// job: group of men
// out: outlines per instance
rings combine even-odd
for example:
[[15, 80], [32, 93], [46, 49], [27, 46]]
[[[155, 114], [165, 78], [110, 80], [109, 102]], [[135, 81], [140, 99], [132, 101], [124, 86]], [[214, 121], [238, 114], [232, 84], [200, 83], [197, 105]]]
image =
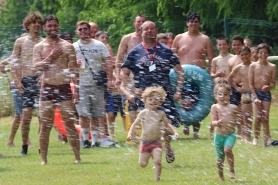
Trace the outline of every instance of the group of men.
[[[76, 33], [80, 40], [72, 44], [58, 37], [59, 21], [54, 15], [48, 15], [44, 20], [40, 15], [31, 14], [25, 18], [24, 25], [29, 34], [16, 40], [12, 56], [2, 62], [2, 64], [11, 64], [12, 72], [16, 88], [23, 98], [22, 109], [22, 155], [27, 154], [28, 147], [27, 143], [32, 115], [32, 108], [39, 98], [39, 119], [40, 123], [39, 136], [42, 164], [46, 164], [50, 133], [53, 123], [54, 113], [57, 106], [60, 110], [66, 129], [69, 140], [75, 156], [75, 162], [81, 162], [79, 137], [74, 126], [75, 107], [78, 113], [82, 136], [84, 140], [84, 146], [90, 146], [88, 132], [92, 130], [92, 146], [98, 147], [97, 138], [101, 137], [101, 146], [110, 146], [114, 143], [109, 141], [105, 131], [104, 108], [104, 93], [105, 87], [97, 85], [92, 76], [103, 69], [107, 74], [108, 79], [107, 86], [108, 90], [116, 86], [120, 88], [123, 95], [123, 100], [129, 100], [129, 112], [132, 123], [135, 119], [137, 110], [143, 108], [145, 104], [140, 100], [142, 91], [146, 88], [152, 86], [162, 86], [168, 94], [166, 100], [160, 107], [166, 114], [172, 125], [176, 127], [180, 127], [180, 118], [174, 104], [174, 99], [181, 99], [184, 81], [184, 73], [181, 65], [188, 64], [195, 65], [210, 71], [211, 62], [214, 57], [213, 47], [210, 38], [199, 31], [201, 20], [199, 15], [195, 12], [191, 12], [187, 17], [186, 24], [188, 28], [187, 32], [177, 35], [174, 40], [171, 48], [156, 41], [158, 30], [154, 22], [147, 21], [145, 16], [138, 14], [133, 23], [136, 32], [124, 36], [120, 43], [114, 64], [105, 45], [101, 42], [93, 39], [99, 27], [94, 23], [90, 24], [85, 21], [79, 21], [76, 25]], [[164, 134], [166, 155], [166, 160], [170, 163], [176, 159], [170, 145], [171, 139], [167, 130]], [[172, 68], [178, 73], [177, 90], [173, 92], [168, 74]], [[195, 123], [193, 129], [194, 138], [198, 139], [200, 123]], [[46, 34], [46, 39], [40, 38], [39, 33], [42, 26]], [[185, 126], [184, 133], [189, 135], [189, 127]], [[71, 92], [70, 83], [74, 83], [74, 93]], [[115, 80], [113, 80], [113, 67], [116, 67]], [[192, 91], [188, 90], [185, 94], [192, 97]], [[80, 69], [81, 63], [85, 63], [86, 69]], [[206, 58], [210, 62], [207, 66]], [[193, 103], [189, 101], [189, 105]]]
[[[177, 36], [173, 44], [173, 51], [156, 41], [157, 29], [155, 23], [146, 20], [144, 15], [136, 15], [134, 22], [135, 32], [122, 37], [115, 63], [116, 69], [116, 80], [112, 82], [112, 73], [113, 65], [105, 45], [92, 38], [98, 30], [96, 23], [91, 25], [85, 21], [78, 22], [76, 26], [76, 33], [79, 38], [73, 45], [58, 37], [59, 21], [54, 15], [50, 15], [43, 19], [40, 15], [32, 14], [26, 17], [24, 22], [28, 35], [16, 40], [13, 53], [8, 59], [4, 60], [2, 64], [11, 64], [12, 72], [16, 88], [23, 98], [22, 117], [22, 156], [28, 153], [28, 139], [33, 106], [39, 101], [39, 116], [40, 127], [39, 131], [40, 151], [43, 165], [47, 163], [47, 155], [50, 131], [52, 127], [55, 108], [58, 107], [61, 113], [71, 145], [75, 155], [75, 161], [80, 162], [80, 145], [77, 133], [74, 126], [75, 109], [74, 104], [80, 118], [81, 132], [85, 141], [87, 141], [90, 121], [93, 127], [97, 127], [95, 121], [99, 124], [100, 137], [103, 145], [111, 145], [105, 133], [104, 116], [104, 87], [96, 85], [92, 74], [104, 69], [108, 77], [107, 88], [120, 85], [124, 96], [130, 103], [129, 109], [132, 123], [135, 119], [137, 109], [144, 106], [140, 99], [142, 91], [147, 87], [155, 85], [163, 86], [168, 94], [166, 102], [161, 107], [167, 114], [168, 118], [174, 126], [180, 126], [179, 116], [175, 108], [173, 100], [181, 98], [181, 91], [184, 81], [184, 74], [180, 64], [193, 64], [205, 68], [207, 55], [210, 61], [213, 57], [212, 45], [209, 38], [199, 32], [200, 18], [197, 13], [191, 13], [187, 20], [188, 32]], [[169, 75], [170, 69], [175, 69], [178, 75], [178, 87], [176, 92], [171, 91]], [[168, 162], [173, 162], [175, 157], [170, 145], [171, 137], [165, 133], [165, 145]], [[91, 128], [94, 141], [92, 145], [96, 144], [97, 134], [97, 129]], [[46, 34], [46, 39], [40, 38], [39, 33], [42, 26]], [[85, 70], [78, 70], [81, 62], [87, 62]], [[198, 124], [194, 129], [194, 137], [198, 139]], [[74, 93], [72, 94], [70, 88], [70, 82], [74, 83]]]

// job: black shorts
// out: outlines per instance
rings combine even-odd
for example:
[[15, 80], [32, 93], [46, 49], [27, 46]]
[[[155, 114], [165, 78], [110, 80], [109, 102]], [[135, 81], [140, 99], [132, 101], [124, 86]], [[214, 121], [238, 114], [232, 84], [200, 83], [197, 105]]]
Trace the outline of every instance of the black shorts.
[[39, 100], [40, 88], [37, 84], [38, 83], [37, 78], [38, 80], [38, 76], [35, 76], [31, 77], [23, 77], [21, 81], [22, 84], [24, 88], [24, 93], [22, 95], [22, 108], [33, 107], [36, 102], [37, 101]]
[[72, 93], [71, 89], [70, 84], [57, 85], [43, 84], [40, 96], [40, 100], [43, 101], [52, 101], [55, 103], [59, 103], [65, 101], [72, 100]]

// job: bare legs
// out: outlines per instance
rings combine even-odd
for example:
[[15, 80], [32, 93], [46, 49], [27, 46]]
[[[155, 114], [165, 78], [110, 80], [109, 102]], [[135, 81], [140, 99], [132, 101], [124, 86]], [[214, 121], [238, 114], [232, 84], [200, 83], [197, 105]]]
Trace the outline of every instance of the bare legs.
[[[14, 147], [15, 146], [14, 143], [14, 139], [16, 134], [21, 122], [21, 116], [19, 115], [15, 115], [11, 130], [8, 140], [6, 143], [6, 146], [10, 147]], [[27, 141], [29, 149], [30, 147], [34, 147], [33, 146], [29, 138], [29, 136]]]
[[28, 145], [28, 141], [30, 128], [30, 124], [32, 117], [32, 107], [27, 107], [29, 108], [24, 108], [22, 111], [22, 126], [21, 124], [22, 139], [23, 145]]
[[144, 168], [145, 167], [148, 165], [149, 158], [152, 157], [153, 159], [154, 164], [155, 168], [155, 181], [159, 181], [160, 179], [161, 172], [162, 168], [161, 162], [162, 154], [162, 149], [160, 148], [156, 148], [154, 149], [153, 149], [152, 153], [140, 153], [139, 156], [139, 165]]
[[271, 102], [267, 102], [263, 101], [260, 103], [254, 104], [255, 119], [254, 126], [254, 134], [253, 145], [256, 146], [258, 145], [258, 140], [260, 135], [261, 123], [263, 126], [263, 130], [264, 134], [263, 141], [263, 145], [264, 147], [267, 146], [267, 142], [272, 139], [271, 138], [269, 126], [269, 113]]
[[6, 146], [13, 147], [15, 146], [13, 141], [14, 141], [15, 136], [20, 124], [20, 122], [21, 116], [19, 115], [15, 115], [11, 130], [8, 140], [6, 143]]
[[[47, 162], [47, 157], [50, 133], [53, 123], [54, 112], [55, 108], [53, 107], [54, 103], [50, 101], [41, 101], [39, 111], [40, 111], [41, 121], [41, 127], [39, 137], [40, 146], [40, 150], [42, 161], [42, 165], [46, 164]], [[80, 145], [77, 131], [76, 130], [74, 124], [74, 112], [73, 105], [71, 101], [65, 101], [60, 103], [59, 108], [62, 117], [65, 125], [70, 144], [74, 153], [75, 158], [75, 162], [80, 162]]]
[[242, 104], [241, 109], [242, 107], [243, 121], [242, 130], [242, 134], [243, 138], [242, 138], [245, 142], [250, 143], [251, 139], [252, 123], [252, 104]]
[[[197, 140], [198, 138], [199, 140], [199, 131], [201, 124], [199, 123], [197, 123], [191, 126], [193, 126], [193, 139]], [[189, 126], [185, 125], [184, 126], [184, 131], [183, 131], [185, 135], [189, 135]]]
[[[232, 148], [228, 146], [225, 146], [224, 150], [230, 170], [230, 177], [231, 179], [235, 179], [236, 178], [234, 168], [234, 156], [232, 150]], [[219, 175], [220, 181], [224, 181], [224, 175], [223, 171], [224, 165], [224, 159], [218, 159], [217, 162], [218, 173]]]

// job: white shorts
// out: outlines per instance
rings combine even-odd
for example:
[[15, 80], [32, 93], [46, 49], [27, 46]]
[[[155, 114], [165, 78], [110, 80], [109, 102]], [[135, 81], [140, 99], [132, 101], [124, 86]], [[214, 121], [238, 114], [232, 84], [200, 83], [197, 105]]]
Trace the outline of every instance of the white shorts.
[[105, 105], [104, 100], [104, 87], [100, 86], [95, 86], [97, 87], [91, 86], [86, 86], [80, 85], [79, 93], [80, 97], [80, 101], [77, 105], [76, 103], [76, 109], [79, 115], [80, 116], [84, 116], [89, 118], [96, 117], [102, 117], [105, 115], [105, 111], [104, 106]]

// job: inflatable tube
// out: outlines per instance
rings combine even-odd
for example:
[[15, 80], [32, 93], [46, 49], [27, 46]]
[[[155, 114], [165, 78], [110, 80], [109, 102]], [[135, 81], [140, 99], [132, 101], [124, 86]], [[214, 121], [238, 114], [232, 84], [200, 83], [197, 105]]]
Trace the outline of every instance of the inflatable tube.
[[[193, 65], [182, 65], [182, 67], [185, 73], [185, 80], [189, 82], [198, 87], [200, 95], [200, 98], [196, 105], [190, 110], [187, 111], [183, 108], [180, 105], [177, 101], [175, 101], [175, 105], [180, 115], [181, 120], [181, 124], [188, 125], [193, 125], [200, 122], [210, 113], [210, 109], [212, 105], [214, 102], [214, 98], [213, 93], [214, 85], [212, 80], [208, 73], [203, 69], [197, 66]], [[169, 77], [170, 75], [170, 81], [174, 92], [176, 91], [177, 81], [177, 75], [173, 69], [170, 72]], [[182, 91], [184, 91], [186, 83], [185, 83]]]
[[[53, 121], [55, 126], [60, 133], [64, 136], [67, 137], [66, 129], [61, 115], [59, 110], [58, 109], [57, 107], [55, 110], [54, 117], [54, 121]], [[80, 125], [76, 124], [75, 123], [75, 127], [78, 133], [79, 135], [81, 130], [81, 129]], [[73, 93], [74, 91], [74, 86], [71, 82], [71, 89]], [[89, 134], [89, 139], [91, 139], [91, 134]]]

